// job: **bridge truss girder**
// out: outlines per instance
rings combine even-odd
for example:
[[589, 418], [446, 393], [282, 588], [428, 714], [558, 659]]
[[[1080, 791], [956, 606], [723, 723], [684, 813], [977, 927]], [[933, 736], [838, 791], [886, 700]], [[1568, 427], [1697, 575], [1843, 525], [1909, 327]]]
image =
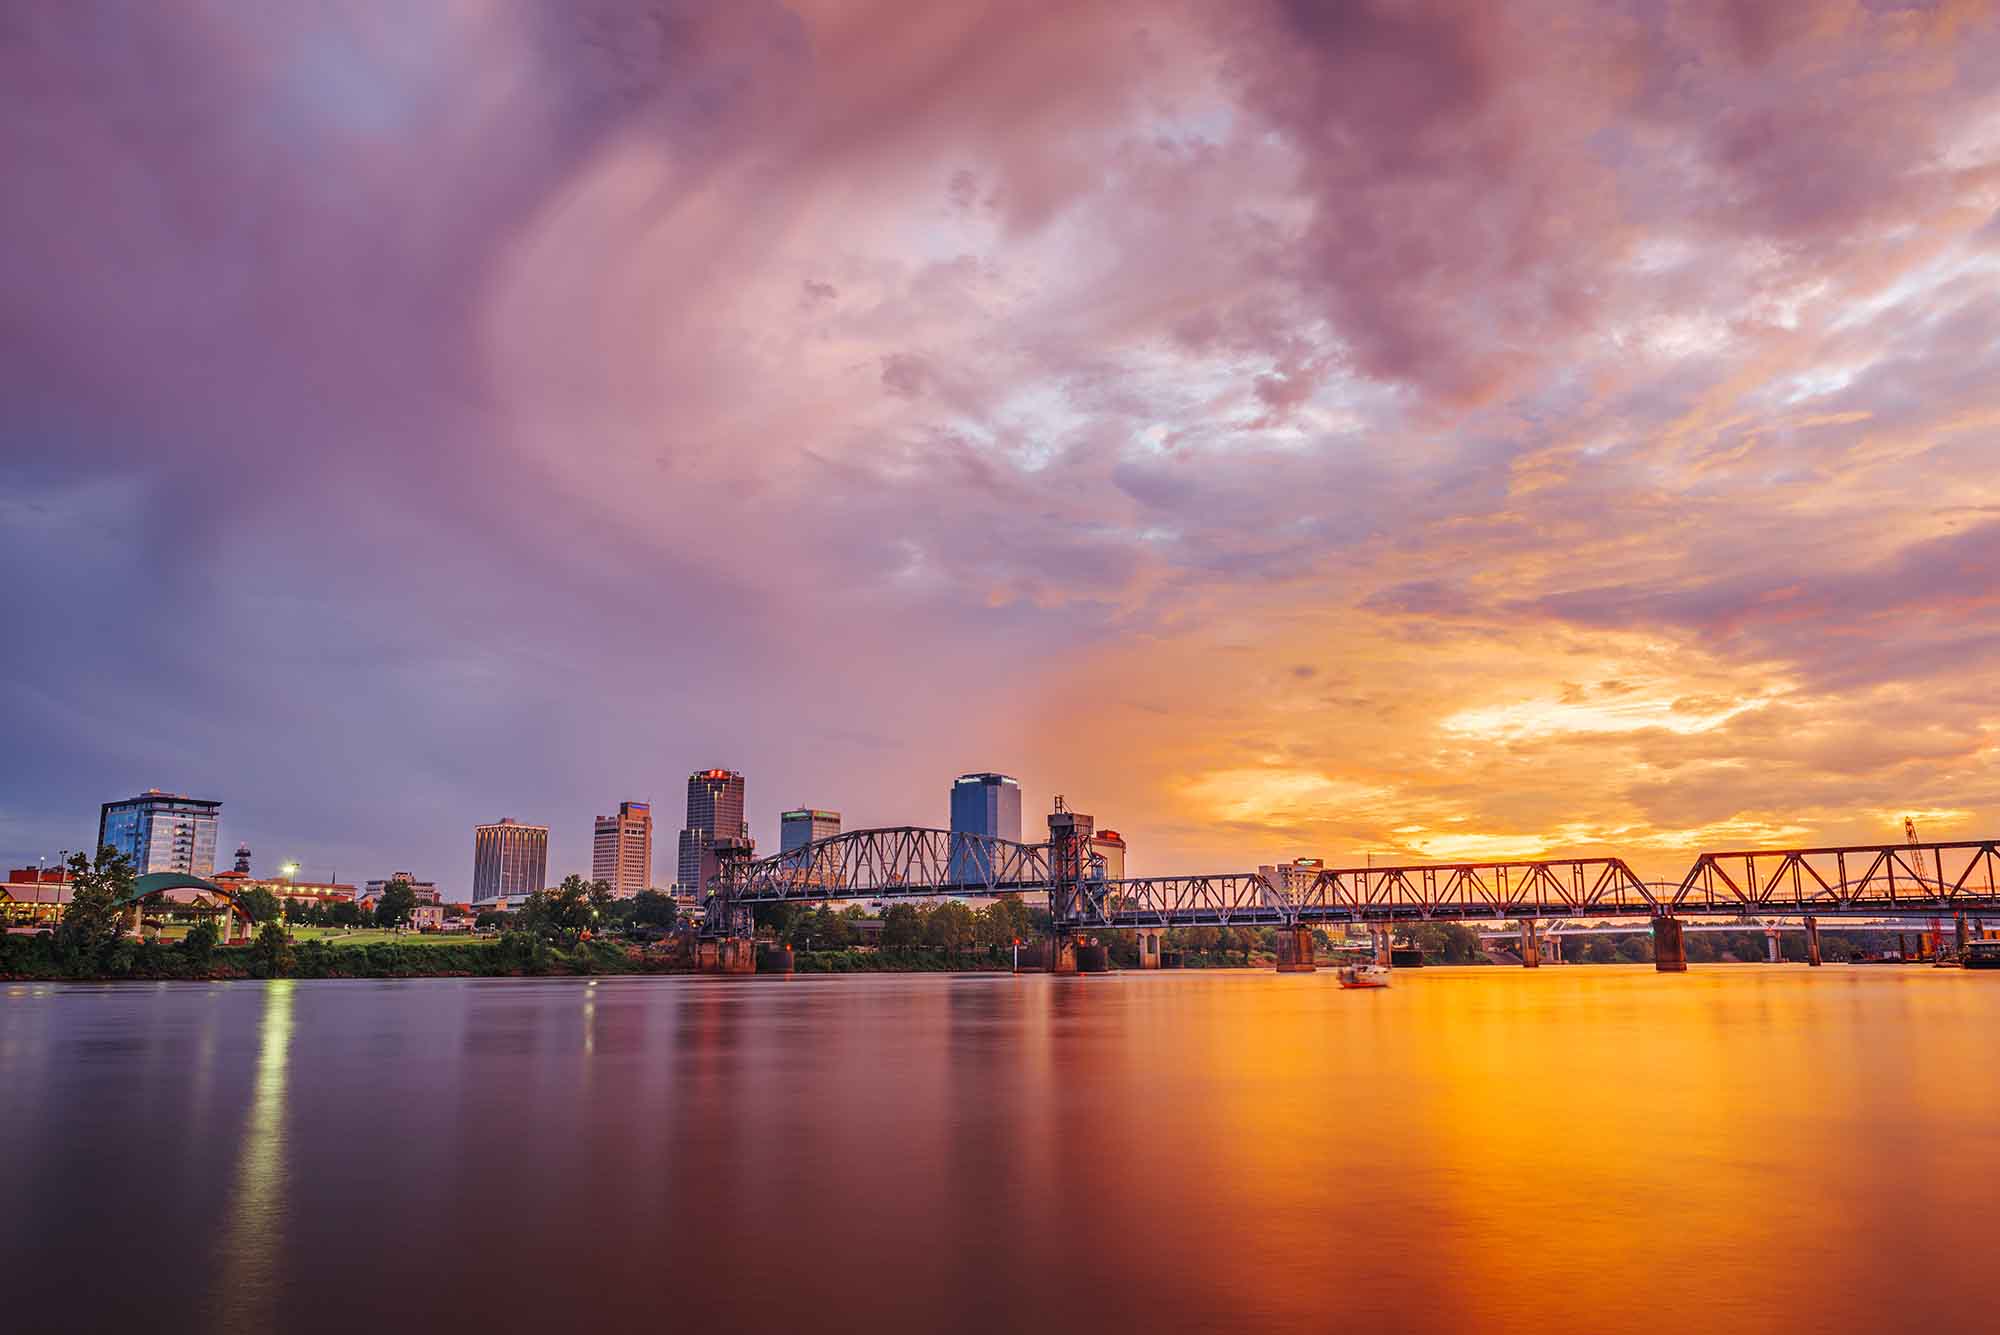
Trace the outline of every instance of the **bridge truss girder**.
[[758, 903], [1047, 893], [1058, 930], [1351, 924], [1777, 913], [1847, 916], [1968, 912], [2000, 915], [2000, 843], [1992, 841], [1736, 851], [1702, 854], [1677, 887], [1647, 884], [1619, 857], [1562, 858], [1325, 869], [1301, 884], [1275, 885], [1253, 872], [1106, 880], [1081, 852], [916, 826], [847, 832], [771, 858], [724, 864], [713, 901], [728, 917]]
[[2000, 911], [2000, 842], [1992, 840], [1769, 850], [1743, 850], [1701, 854], [1670, 899], [1672, 912], [1777, 912], [1834, 916], [1858, 914], [1944, 914]]
[[730, 899], [739, 904], [834, 899], [963, 896], [983, 896], [1047, 888], [1049, 846], [1025, 844], [981, 835], [917, 827], [892, 827], [848, 832], [811, 843], [796, 850], [723, 868], [720, 880]]

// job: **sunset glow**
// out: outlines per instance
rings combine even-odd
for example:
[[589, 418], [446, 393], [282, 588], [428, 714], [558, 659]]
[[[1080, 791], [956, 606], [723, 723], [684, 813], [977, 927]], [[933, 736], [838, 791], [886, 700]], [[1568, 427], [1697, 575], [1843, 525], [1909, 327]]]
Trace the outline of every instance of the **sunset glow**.
[[6, 446], [0, 453], [0, 549], [10, 580], [5, 742], [39, 774], [0, 795], [0, 851], [19, 862], [77, 841], [98, 801], [152, 784], [228, 797], [229, 837], [378, 866], [462, 867], [469, 826], [510, 811], [549, 825], [551, 871], [586, 862], [590, 815], [626, 797], [667, 802], [690, 769], [719, 764], [748, 774], [751, 831], [768, 848], [784, 805], [837, 807], [851, 827], [942, 824], [950, 776], [987, 768], [1021, 776], [1032, 830], [1055, 793], [1127, 835], [1133, 875], [1235, 868], [1290, 856], [1507, 857], [1615, 847], [1674, 872], [1689, 849], [1779, 841], [1898, 840], [1911, 812], [1927, 834], [1991, 833], [2000, 809], [2000, 35], [1991, 3], [1556, 6], [589, 4], [134, 9], [115, 43], [72, 5], [26, 6], [4, 47]]

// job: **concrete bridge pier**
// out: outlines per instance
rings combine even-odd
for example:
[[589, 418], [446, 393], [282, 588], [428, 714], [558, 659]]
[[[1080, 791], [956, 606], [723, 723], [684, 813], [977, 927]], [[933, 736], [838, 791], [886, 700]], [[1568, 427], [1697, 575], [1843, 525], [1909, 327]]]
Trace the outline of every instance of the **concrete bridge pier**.
[[1048, 970], [1053, 975], [1075, 976], [1078, 972], [1077, 941], [1073, 933], [1058, 932], [1051, 935], [1046, 945]]
[[756, 956], [755, 941], [741, 937], [701, 938], [696, 945], [696, 967], [698, 973], [724, 975], [756, 973]]
[[1150, 928], [1140, 928], [1135, 933], [1140, 969], [1145, 970], [1157, 969], [1161, 967], [1161, 955], [1164, 933], [1162, 929]]
[[1962, 955], [1966, 947], [1967, 941], [1967, 927], [1965, 914], [1961, 911], [1955, 914], [1955, 951]]
[[1311, 928], [1303, 926], [1278, 928], [1277, 941], [1277, 971], [1281, 973], [1299, 973], [1314, 972], [1316, 968]]
[[1804, 919], [1808, 966], [1819, 967], [1822, 963], [1821, 948], [1816, 917], [1808, 914]]
[[1537, 968], [1540, 964], [1540, 940], [1536, 921], [1532, 918], [1522, 918], [1521, 923], [1521, 956], [1523, 968]]
[[1775, 964], [1781, 962], [1782, 958], [1780, 949], [1778, 933], [1775, 929], [1766, 927], [1767, 947], [1767, 962]]
[[1662, 972], [1685, 972], [1687, 967], [1682, 925], [1676, 919], [1666, 916], [1655, 916], [1652, 920], [1652, 929], [1656, 970]]

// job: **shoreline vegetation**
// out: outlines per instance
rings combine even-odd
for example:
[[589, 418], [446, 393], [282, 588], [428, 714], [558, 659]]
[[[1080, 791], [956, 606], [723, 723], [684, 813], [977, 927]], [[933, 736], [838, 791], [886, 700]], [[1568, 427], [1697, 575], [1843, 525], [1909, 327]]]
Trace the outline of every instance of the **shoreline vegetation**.
[[[696, 973], [693, 940], [671, 897], [649, 891], [627, 900], [613, 899], [606, 884], [571, 876], [511, 913], [483, 912], [476, 925], [491, 934], [409, 932], [414, 896], [388, 896], [366, 915], [347, 903], [336, 923], [318, 906], [283, 905], [272, 895], [240, 905], [256, 926], [254, 938], [243, 946], [219, 942], [213, 912], [189, 905], [157, 905], [168, 922], [151, 919], [132, 900], [135, 878], [126, 860], [107, 847], [93, 861], [80, 854], [69, 861], [72, 899], [52, 929], [0, 934], [0, 980], [69, 981], [664, 975]], [[825, 904], [760, 904], [756, 919], [760, 973], [1010, 972], [1018, 944], [1024, 968], [1039, 966], [1047, 912], [1006, 894], [977, 909], [958, 901], [894, 903], [873, 919], [854, 906], [838, 912]], [[1163, 962], [1170, 968], [1269, 968], [1276, 962], [1276, 932], [1269, 928], [1192, 927], [1165, 931]], [[1462, 923], [1410, 925], [1398, 947], [1420, 949], [1425, 965], [1519, 963]], [[1566, 952], [1570, 964], [1651, 963], [1651, 937], [1643, 928], [1576, 941]], [[1754, 928], [1687, 938], [1689, 962], [1761, 962], [1767, 939]], [[1136, 969], [1139, 961], [1133, 933], [1095, 934], [1108, 970]], [[1822, 933], [1827, 960], [1862, 959], [1864, 943]], [[1336, 948], [1325, 932], [1314, 932], [1322, 964], [1334, 964]], [[1783, 959], [1803, 959], [1803, 941], [1782, 940]]]

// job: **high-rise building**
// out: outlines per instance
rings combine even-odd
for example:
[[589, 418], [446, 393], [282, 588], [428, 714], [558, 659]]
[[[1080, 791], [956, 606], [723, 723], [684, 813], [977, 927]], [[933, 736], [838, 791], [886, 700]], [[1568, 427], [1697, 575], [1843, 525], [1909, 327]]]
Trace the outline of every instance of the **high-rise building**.
[[749, 840], [745, 811], [745, 780], [741, 773], [722, 769], [695, 771], [688, 780], [686, 822], [679, 839], [677, 894], [684, 904], [699, 903], [718, 868], [714, 846], [719, 839]]
[[1126, 860], [1127, 846], [1122, 836], [1116, 830], [1100, 830], [1093, 835], [1091, 843], [1093, 862], [1101, 858], [1103, 865], [1103, 880], [1123, 880], [1126, 874]]
[[473, 881], [474, 903], [509, 896], [530, 894], [545, 888], [548, 831], [546, 826], [523, 824], [508, 817], [496, 823], [478, 825], [475, 829], [475, 863]]
[[653, 828], [649, 802], [620, 802], [616, 815], [596, 817], [593, 842], [592, 879], [608, 882], [615, 897], [632, 897], [650, 886], [652, 878], [653, 852]]
[[150, 788], [135, 798], [101, 805], [99, 847], [109, 846], [126, 856], [137, 875], [175, 871], [204, 878], [214, 872], [220, 801], [195, 799]]
[[[973, 773], [959, 776], [951, 790], [951, 832], [982, 835], [1016, 842], [1021, 840], [1021, 791], [1016, 779], [997, 773]], [[955, 849], [951, 856], [950, 878], [957, 883], [971, 883], [986, 880], [990, 874], [983, 849]]]
[[790, 853], [808, 843], [838, 835], [842, 828], [840, 813], [813, 809], [797, 809], [781, 813], [780, 852]]

